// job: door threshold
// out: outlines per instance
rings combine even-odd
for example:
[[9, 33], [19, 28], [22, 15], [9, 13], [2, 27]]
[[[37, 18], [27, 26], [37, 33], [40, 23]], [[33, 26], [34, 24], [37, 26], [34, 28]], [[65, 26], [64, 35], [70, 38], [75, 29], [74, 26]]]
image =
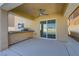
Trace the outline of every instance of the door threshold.
[[40, 39], [49, 40], [56, 40], [58, 39], [46, 38], [40, 37]]

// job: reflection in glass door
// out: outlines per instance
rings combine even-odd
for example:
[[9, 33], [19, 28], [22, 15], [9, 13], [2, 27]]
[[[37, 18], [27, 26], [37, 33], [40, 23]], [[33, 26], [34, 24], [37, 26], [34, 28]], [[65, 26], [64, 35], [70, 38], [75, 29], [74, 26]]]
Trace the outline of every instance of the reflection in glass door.
[[39, 22], [42, 24], [40, 24], [41, 28], [40, 26], [41, 30], [41, 32], [40, 30], [41, 34], [41, 37], [46, 37], [47, 30], [47, 26], [46, 21]]
[[55, 28], [56, 30], [55, 26], [56, 28], [55, 24], [55, 20], [48, 20], [47, 23], [47, 38], [55, 38], [56, 34], [55, 36]]
[[50, 20], [46, 21], [41, 21], [40, 24], [40, 35], [41, 37], [50, 38], [56, 38], [56, 30], [55, 32], [56, 28], [55, 22], [56, 24], [55, 20]]

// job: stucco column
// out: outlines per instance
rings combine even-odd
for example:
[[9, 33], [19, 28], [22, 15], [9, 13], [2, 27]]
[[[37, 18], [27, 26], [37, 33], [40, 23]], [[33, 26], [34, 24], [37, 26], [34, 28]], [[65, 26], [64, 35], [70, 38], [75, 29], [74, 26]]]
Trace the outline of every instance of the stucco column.
[[64, 42], [67, 42], [68, 38], [68, 31], [67, 18], [65, 16], [61, 16], [57, 22], [57, 39]]
[[0, 9], [0, 51], [5, 49], [8, 48], [8, 12], [4, 10]]

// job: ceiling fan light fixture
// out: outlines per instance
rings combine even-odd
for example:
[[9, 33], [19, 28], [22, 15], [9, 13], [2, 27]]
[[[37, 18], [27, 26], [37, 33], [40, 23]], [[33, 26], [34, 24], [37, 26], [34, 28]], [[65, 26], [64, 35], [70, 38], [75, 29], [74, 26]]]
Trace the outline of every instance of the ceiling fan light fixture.
[[42, 16], [41, 12], [39, 15]]

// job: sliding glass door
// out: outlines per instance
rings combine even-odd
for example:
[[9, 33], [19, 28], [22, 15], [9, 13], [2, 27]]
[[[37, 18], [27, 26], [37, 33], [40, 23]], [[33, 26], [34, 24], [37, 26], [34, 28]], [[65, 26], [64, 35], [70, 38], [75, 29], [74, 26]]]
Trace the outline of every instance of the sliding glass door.
[[47, 21], [41, 21], [40, 24], [40, 36], [46, 38], [56, 38], [56, 30], [55, 32], [56, 28], [55, 22], [56, 24], [55, 20], [49, 20]]

